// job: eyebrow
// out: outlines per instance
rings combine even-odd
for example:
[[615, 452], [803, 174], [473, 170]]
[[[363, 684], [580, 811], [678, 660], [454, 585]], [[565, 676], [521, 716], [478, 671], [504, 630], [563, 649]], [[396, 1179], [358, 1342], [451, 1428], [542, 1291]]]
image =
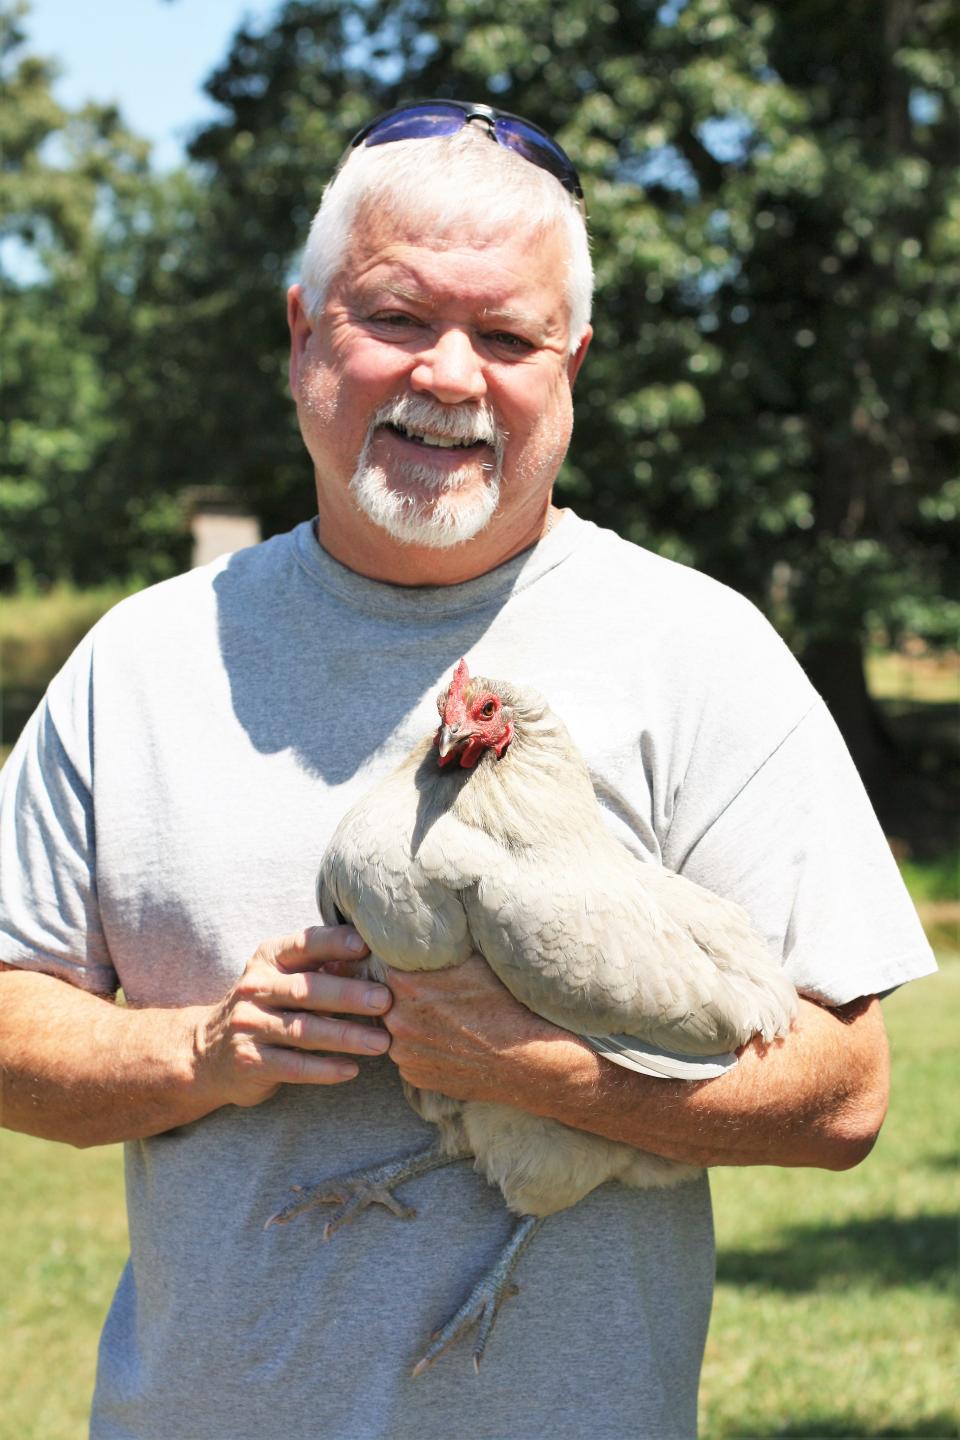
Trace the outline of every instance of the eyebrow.
[[430, 302], [428, 296], [411, 288], [395, 283], [381, 284], [376, 287], [387, 294], [414, 304], [428, 307]]
[[507, 307], [485, 307], [481, 312], [484, 318], [493, 321], [502, 321], [508, 323], [516, 323], [522, 328], [535, 331], [539, 333], [549, 329], [549, 319], [547, 322], [528, 311]]
[[[539, 336], [549, 334], [554, 327], [549, 319], [545, 322], [531, 311], [507, 306], [483, 307], [480, 313], [485, 322], [492, 323], [501, 322], [518, 325], [522, 328]], [[429, 295], [395, 282], [390, 282], [381, 287], [386, 294], [430, 310], [435, 309], [435, 303]]]

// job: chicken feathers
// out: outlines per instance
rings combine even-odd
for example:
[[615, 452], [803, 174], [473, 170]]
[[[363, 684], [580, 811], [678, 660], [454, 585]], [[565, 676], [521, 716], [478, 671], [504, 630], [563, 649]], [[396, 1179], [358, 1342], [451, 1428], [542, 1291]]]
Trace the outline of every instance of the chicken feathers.
[[[563, 724], [535, 690], [470, 675], [463, 660], [438, 702], [442, 727], [344, 815], [324, 855], [318, 880], [318, 904], [325, 923], [351, 922], [370, 947], [369, 973], [389, 982], [389, 969], [416, 971], [453, 967], [478, 951], [514, 998], [548, 1021], [581, 1036], [614, 1063], [655, 1077], [703, 1080], [736, 1064], [736, 1050], [757, 1035], [769, 1042], [789, 1031], [797, 994], [739, 907], [653, 863], [642, 862], [607, 830], [586, 765]], [[474, 1361], [478, 1363], [518, 1256], [542, 1218], [572, 1205], [610, 1178], [635, 1187], [676, 1184], [700, 1170], [510, 1106], [454, 1099], [404, 1086], [408, 1100], [422, 1117], [438, 1126], [438, 1144], [401, 1167], [392, 1161], [370, 1172], [326, 1182], [273, 1219], [286, 1222], [315, 1202], [343, 1201], [326, 1234], [374, 1200], [407, 1217], [389, 1187], [437, 1165], [473, 1155], [477, 1169], [501, 1189], [508, 1207], [522, 1218], [503, 1256], [429, 1346], [416, 1374], [473, 1324], [479, 1325]]]

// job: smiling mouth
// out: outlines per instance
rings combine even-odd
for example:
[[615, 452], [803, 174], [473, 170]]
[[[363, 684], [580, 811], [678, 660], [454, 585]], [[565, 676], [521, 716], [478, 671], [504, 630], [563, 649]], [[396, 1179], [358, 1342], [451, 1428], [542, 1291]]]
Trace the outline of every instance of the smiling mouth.
[[469, 450], [477, 449], [486, 444], [485, 440], [456, 438], [433, 433], [410, 430], [399, 424], [390, 422], [384, 427], [407, 441], [430, 448]]

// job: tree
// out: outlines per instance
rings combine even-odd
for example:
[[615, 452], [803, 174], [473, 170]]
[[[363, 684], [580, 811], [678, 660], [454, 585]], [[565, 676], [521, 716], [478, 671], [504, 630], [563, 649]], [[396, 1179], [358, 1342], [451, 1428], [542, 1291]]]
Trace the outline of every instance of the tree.
[[10, 103], [4, 108], [0, 181], [0, 296], [4, 313], [4, 360], [0, 394], [4, 423], [0, 461], [0, 585], [43, 577], [90, 583], [112, 576], [159, 578], [185, 563], [187, 539], [180, 506], [164, 472], [196, 388], [194, 375], [171, 376], [169, 343], [183, 279], [179, 250], [192, 222], [193, 187], [185, 175], [157, 178], [149, 172], [148, 146], [125, 129], [114, 107], [89, 105], [69, 113], [52, 98], [53, 65], [24, 51], [23, 5], [0, 7], [0, 74]]
[[784, 6], [717, 0], [597, 4], [595, 0], [517, 0], [506, 12], [499, 0], [391, 0], [375, 3], [291, 0], [263, 34], [243, 30], [207, 87], [227, 116], [196, 139], [192, 153], [210, 173], [212, 223], [236, 299], [221, 291], [221, 340], [235, 358], [220, 409], [234, 413], [237, 378], [246, 400], [229, 476], [255, 497], [269, 526], [302, 515], [305, 463], [288, 422], [278, 426], [283, 382], [275, 361], [277, 289], [346, 138], [370, 115], [409, 95], [467, 95], [527, 114], [557, 135], [584, 169], [598, 268], [597, 338], [578, 390], [576, 438], [559, 488], [581, 511], [666, 554], [707, 569], [773, 610], [841, 718], [864, 770], [878, 763], [880, 738], [863, 687], [861, 657], [867, 634], [881, 626], [894, 639], [906, 629], [942, 643], [957, 618], [945, 596], [957, 569], [945, 537], [960, 505], [957, 471], [960, 232], [957, 16], [947, 0], [857, 0], [843, 8], [808, 0]]
[[164, 505], [180, 485], [214, 481], [246, 496], [269, 533], [303, 518], [311, 482], [286, 391], [282, 294], [312, 214], [346, 140], [370, 115], [412, 95], [468, 95], [527, 115], [554, 132], [583, 168], [599, 275], [595, 344], [578, 386], [576, 434], [558, 496], [637, 541], [735, 584], [774, 614], [833, 706], [868, 778], [886, 758], [862, 679], [862, 648], [875, 630], [945, 642], [958, 617], [947, 598], [959, 567], [946, 538], [960, 506], [958, 469], [960, 217], [957, 13], [948, 0], [854, 0], [840, 8], [819, 0], [621, 0], [393, 0], [289, 0], [265, 29], [242, 28], [206, 89], [224, 111], [192, 144], [192, 176], [130, 192], [129, 167], [111, 159], [108, 232], [92, 218], [99, 305], [110, 299], [111, 371], [122, 362], [128, 393], [91, 401], [93, 417], [109, 416], [134, 496], [127, 534], [138, 554], [171, 542]]

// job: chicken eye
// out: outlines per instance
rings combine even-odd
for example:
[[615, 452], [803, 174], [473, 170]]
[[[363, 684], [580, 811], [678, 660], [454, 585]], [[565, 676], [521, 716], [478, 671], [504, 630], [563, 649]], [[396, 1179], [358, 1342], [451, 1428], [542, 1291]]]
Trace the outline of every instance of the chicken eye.
[[479, 713], [481, 718], [488, 719], [492, 718], [496, 710], [496, 703], [492, 700], [488, 700], [481, 708]]

